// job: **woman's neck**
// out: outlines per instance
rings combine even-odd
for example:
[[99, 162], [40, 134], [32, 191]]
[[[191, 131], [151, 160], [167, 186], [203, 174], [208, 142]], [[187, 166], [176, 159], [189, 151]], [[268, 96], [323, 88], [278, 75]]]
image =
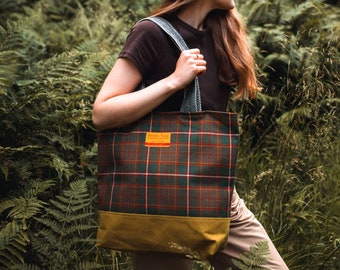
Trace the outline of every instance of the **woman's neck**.
[[204, 22], [207, 15], [211, 10], [209, 3], [209, 1], [194, 1], [180, 9], [177, 15], [180, 19], [195, 28], [199, 30], [203, 30], [204, 26]]

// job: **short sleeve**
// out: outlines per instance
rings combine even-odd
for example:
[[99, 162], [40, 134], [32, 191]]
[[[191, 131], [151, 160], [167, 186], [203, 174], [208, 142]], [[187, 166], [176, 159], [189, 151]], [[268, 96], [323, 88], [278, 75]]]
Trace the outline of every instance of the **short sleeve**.
[[150, 21], [145, 20], [138, 23], [132, 28], [127, 38], [122, 50], [119, 55], [120, 58], [126, 58], [133, 62], [143, 77], [157, 65], [159, 60], [159, 56], [163, 49], [162, 47], [164, 42], [164, 34], [160, 28], [157, 25]]

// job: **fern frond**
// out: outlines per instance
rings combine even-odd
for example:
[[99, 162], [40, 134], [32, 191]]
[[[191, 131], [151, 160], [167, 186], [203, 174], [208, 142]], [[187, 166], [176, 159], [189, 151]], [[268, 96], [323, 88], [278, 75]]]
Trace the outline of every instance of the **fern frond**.
[[48, 232], [53, 231], [57, 236], [55, 237], [57, 237], [63, 234], [63, 232], [64, 228], [61, 227], [59, 221], [55, 220], [56, 219], [45, 218], [35, 217], [34, 219], [41, 225], [43, 225], [49, 228], [50, 231], [42, 229], [41, 230], [39, 233], [42, 233], [46, 231]]
[[6, 93], [4, 88], [9, 86], [13, 80], [15, 80], [17, 76], [16, 72], [19, 65], [18, 60], [19, 56], [17, 52], [15, 51], [1, 51], [0, 49], [0, 95], [4, 94]]
[[14, 220], [5, 225], [0, 231], [0, 265], [4, 266], [9, 268], [11, 265], [16, 264], [24, 263], [24, 255], [26, 251], [26, 247], [29, 242], [27, 235], [26, 228], [25, 224], [17, 222], [18, 221]]
[[[88, 194], [78, 194], [76, 197], [75, 194], [66, 194], [68, 193], [64, 194], [67, 196], [63, 197], [65, 196], [56, 196], [57, 199], [64, 205], [70, 202], [70, 198], [71, 199], [73, 200], [73, 204], [83, 204], [87, 202], [82, 200], [90, 200], [90, 198], [88, 198]], [[52, 205], [53, 203], [54, 205], [60, 209], [64, 206], [60, 205], [59, 204], [59, 208], [58, 206], [58, 202], [56, 201], [52, 201]]]
[[20, 249], [19, 249], [14, 245], [13, 244], [6, 247], [6, 251], [8, 255], [9, 257], [10, 255], [12, 262], [14, 258], [15, 258], [22, 263], [24, 263], [23, 252], [21, 251], [26, 249], [20, 247]]
[[[35, 234], [34, 243], [45, 242], [44, 246], [34, 250], [43, 257], [49, 257], [49, 255], [53, 250], [60, 258], [67, 257], [64, 253], [71, 249], [76, 254], [83, 252], [80, 248], [85, 246], [89, 247], [94, 245], [95, 241], [94, 237], [97, 226], [94, 221], [90, 222], [93, 215], [92, 208], [93, 198], [88, 191], [88, 180], [78, 180], [70, 183], [70, 188], [63, 191], [62, 195], [59, 195], [49, 201], [49, 206], [45, 208], [45, 213], [43, 217], [35, 217], [35, 219], [39, 225], [40, 229]], [[57, 258], [49, 263], [52, 265], [59, 265], [62, 263], [72, 265], [72, 258], [68, 257], [70, 261], [62, 262]]]
[[57, 216], [61, 213], [63, 213], [69, 217], [69, 216], [72, 212], [73, 214], [79, 211], [80, 210], [84, 209], [84, 205], [88, 205], [91, 201], [92, 200], [87, 197], [82, 200], [82, 198], [72, 199], [74, 198], [69, 198], [68, 202], [69, 203], [65, 205], [65, 199], [59, 201], [51, 200], [51, 202], [50, 202], [53, 206], [57, 208], [52, 211], [52, 208], [50, 213]]
[[14, 207], [9, 211], [8, 216], [8, 217], [16, 219], [28, 219], [34, 216], [41, 211], [41, 209], [47, 204], [42, 201], [35, 198], [26, 198], [21, 197], [12, 199], [14, 202]]
[[0, 213], [2, 213], [7, 210], [8, 210], [7, 216], [12, 219], [21, 219], [26, 220], [34, 216], [41, 211], [41, 210], [46, 204], [46, 203], [38, 199], [37, 196], [55, 184], [55, 182], [50, 180], [43, 181], [41, 180], [31, 180], [25, 187], [22, 191], [23, 195], [17, 197], [2, 201], [0, 205]]
[[69, 163], [67, 163], [64, 159], [60, 157], [55, 153], [51, 153], [50, 157], [51, 159], [49, 162], [50, 167], [55, 169], [57, 172], [60, 180], [64, 178], [69, 179], [71, 175], [71, 173]]
[[31, 264], [17, 264], [19, 265], [14, 265], [7, 269], [10, 270], [41, 270], [41, 268], [39, 266]]
[[[55, 230], [51, 227], [47, 227], [49, 228], [47, 229], [42, 228], [37, 232], [35, 233], [34, 237], [30, 238], [35, 251], [39, 254], [47, 254], [50, 250], [51, 247], [60, 241], [60, 231], [55, 232]], [[45, 224], [48, 226], [48, 222], [46, 222], [38, 220], [38, 222], [41, 222], [41, 224]], [[41, 244], [44, 243], [43, 245]]]
[[44, 180], [38, 179], [33, 179], [28, 183], [28, 187], [23, 191], [25, 195], [24, 196], [28, 198], [35, 197], [51, 188], [52, 187], [56, 184], [55, 180], [45, 179]]
[[[77, 235], [81, 233], [81, 232], [85, 233], [87, 231], [96, 229], [99, 226], [94, 225], [82, 224], [73, 224], [75, 225], [67, 226], [67, 227], [64, 232], [65, 232], [66, 235], [73, 235], [73, 234]], [[76, 237], [77, 241], [82, 242], [84, 241], [84, 239], [80, 239]]]
[[0, 250], [3, 250], [15, 237], [21, 230], [21, 229], [17, 222], [15, 221], [13, 221], [7, 224], [3, 227], [2, 228], [0, 232]]
[[250, 247], [250, 251], [244, 253], [240, 255], [240, 259], [238, 260], [232, 259], [232, 261], [236, 266], [242, 270], [247, 269], [251, 269], [256, 270], [267, 269], [261, 265], [265, 265], [268, 261], [269, 248], [267, 240], [262, 242], [258, 242], [255, 246]]

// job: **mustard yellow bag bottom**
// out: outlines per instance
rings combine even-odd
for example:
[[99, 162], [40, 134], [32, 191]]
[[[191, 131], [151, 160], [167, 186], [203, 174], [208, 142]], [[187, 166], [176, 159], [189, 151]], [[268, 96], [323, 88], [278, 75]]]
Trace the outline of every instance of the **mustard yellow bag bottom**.
[[193, 256], [194, 258], [203, 259], [207, 258], [226, 246], [230, 222], [230, 218], [171, 216], [159, 215], [134, 214], [103, 211], [99, 211], [99, 226], [97, 234], [97, 246], [115, 250], [136, 251], [147, 251], [173, 253], [184, 254]]

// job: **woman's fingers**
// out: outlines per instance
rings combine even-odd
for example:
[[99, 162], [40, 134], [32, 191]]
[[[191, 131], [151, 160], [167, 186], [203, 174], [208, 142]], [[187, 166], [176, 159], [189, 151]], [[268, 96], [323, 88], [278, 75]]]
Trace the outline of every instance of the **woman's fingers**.
[[198, 53], [197, 54], [193, 54], [194, 59], [199, 60], [203, 60], [204, 58], [204, 56], [202, 54]]
[[[198, 49], [190, 49], [192, 50], [188, 50], [188, 54], [189, 53], [192, 60], [194, 60], [194, 64], [197, 66], [202, 67], [206, 67], [206, 61], [204, 59], [204, 55], [200, 53], [200, 50]], [[197, 73], [200, 74], [202, 73], [202, 70], [201, 70]]]
[[[194, 64], [194, 66], [206, 67], [206, 62], [204, 59], [204, 55], [200, 53], [200, 50], [198, 49], [189, 49], [191, 50], [183, 51], [182, 53], [184, 58], [188, 60], [188, 64]], [[198, 71], [201, 72], [201, 71], [202, 70]]]
[[174, 78], [181, 89], [185, 87], [198, 75], [205, 73], [206, 69], [206, 62], [203, 55], [201, 54], [199, 49], [190, 49], [182, 52], [177, 62], [175, 71], [173, 74], [172, 78]]
[[204, 59], [204, 55], [203, 55], [199, 53], [196, 53], [192, 55], [194, 61], [197, 68], [198, 66], [199, 70], [197, 70], [197, 75], [200, 75], [205, 73], [206, 69], [206, 64], [207, 64], [205, 60]]

